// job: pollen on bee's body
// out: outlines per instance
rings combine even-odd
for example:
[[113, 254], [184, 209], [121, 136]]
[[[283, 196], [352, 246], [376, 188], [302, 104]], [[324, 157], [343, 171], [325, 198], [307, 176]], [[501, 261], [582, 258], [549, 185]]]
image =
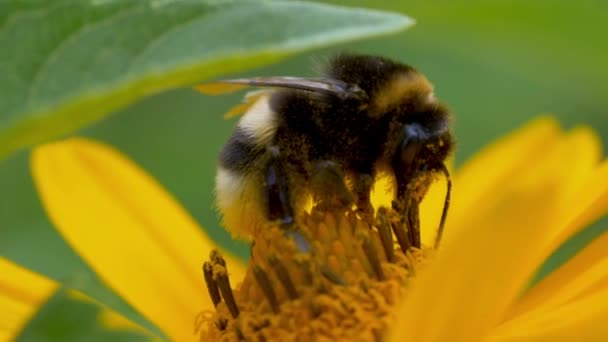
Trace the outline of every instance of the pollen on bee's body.
[[[378, 340], [394, 319], [392, 307], [398, 303], [405, 290], [406, 281], [428, 257], [432, 250], [409, 247], [405, 250], [394, 237], [391, 231], [408, 230], [396, 220], [392, 209], [377, 210], [375, 222], [368, 222], [362, 219], [353, 211], [339, 212], [314, 208], [311, 212], [298, 219], [298, 225], [286, 234], [286, 229], [277, 225], [268, 225], [255, 237], [247, 273], [238, 288], [225, 294], [220, 288], [221, 298], [215, 311], [204, 315], [206, 324], [198, 324], [201, 341], [262, 340], [314, 340], [320, 335], [329, 340]], [[227, 272], [216, 253], [211, 256], [211, 263], [222, 272]], [[216, 284], [208, 285], [213, 302], [217, 301], [217, 291], [211, 291], [222, 277], [213, 273]], [[305, 251], [298, 239], [308, 241]]]

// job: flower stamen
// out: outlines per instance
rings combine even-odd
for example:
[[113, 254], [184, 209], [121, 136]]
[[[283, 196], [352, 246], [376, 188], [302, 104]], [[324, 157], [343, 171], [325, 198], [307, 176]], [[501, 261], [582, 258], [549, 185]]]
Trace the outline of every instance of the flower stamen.
[[226, 328], [228, 324], [228, 320], [224, 318], [221, 318], [217, 320], [215, 324], [216, 324], [216, 326], [220, 331], [224, 331]]
[[257, 265], [253, 265], [252, 270], [254, 277], [267, 300], [272, 310], [275, 314], [279, 312], [279, 303], [275, 292], [271, 282], [267, 274], [261, 267]]
[[290, 300], [294, 300], [298, 298], [298, 294], [294, 284], [285, 266], [276, 255], [273, 255], [268, 258], [268, 262], [272, 268], [275, 274], [280, 281], [288, 296]]
[[[310, 340], [322, 335], [329, 340], [380, 340], [384, 331], [394, 320], [392, 307], [398, 303], [406, 289], [407, 280], [426, 259], [430, 250], [412, 247], [406, 228], [401, 224], [401, 231], [408, 243], [398, 247], [396, 239], [391, 231], [399, 222], [401, 214], [393, 209], [379, 209], [374, 220], [359, 216], [357, 211], [346, 209], [330, 209], [316, 207], [298, 218], [297, 224], [287, 228], [279, 224], [269, 224], [258, 232], [252, 245], [248, 271], [242, 282], [234, 292], [233, 303], [239, 302], [240, 315], [236, 318], [225, 299], [226, 304], [219, 303], [210, 317], [206, 330], [201, 329], [201, 340], [233, 341], [238, 339], [253, 340]], [[223, 298], [222, 288], [214, 267], [213, 279], [217, 282]], [[408, 247], [406, 253], [402, 252], [404, 245]]]
[[384, 280], [385, 278], [381, 265], [378, 253], [370, 237], [365, 235], [362, 239], [363, 245], [362, 243], [364, 253], [368, 260], [375, 275], [378, 280]]
[[346, 286], [347, 285], [345, 281], [328, 267], [327, 265], [323, 265], [322, 267], [321, 265], [321, 273], [326, 279], [330, 281], [334, 284], [342, 286]]
[[217, 307], [221, 301], [219, 297], [220, 293], [233, 318], [238, 318], [239, 314], [239, 309], [235, 300], [229, 278], [225, 260], [218, 251], [214, 250], [210, 254], [210, 262], [205, 262], [203, 266], [204, 275], [208, 290], [213, 303]]
[[394, 263], [395, 257], [394, 243], [390, 225], [388, 221], [387, 212], [386, 208], [380, 207], [376, 219], [376, 225], [379, 235], [380, 240], [388, 262]]
[[213, 303], [216, 308], [222, 300], [218, 286], [213, 276], [213, 266], [210, 261], [203, 264], [203, 271], [204, 277], [210, 297]]
[[[391, 224], [392, 230], [403, 253], [407, 253], [407, 252], [412, 246], [412, 244], [408, 230], [406, 227], [404, 218], [399, 217], [395, 217], [391, 217]], [[394, 201], [393, 204], [394, 208], [395, 206], [395, 210], [399, 210], [399, 206]], [[387, 212], [386, 215], [381, 215], [387, 219], [390, 217]], [[384, 208], [380, 208], [379, 213], [380, 215], [380, 212]]]

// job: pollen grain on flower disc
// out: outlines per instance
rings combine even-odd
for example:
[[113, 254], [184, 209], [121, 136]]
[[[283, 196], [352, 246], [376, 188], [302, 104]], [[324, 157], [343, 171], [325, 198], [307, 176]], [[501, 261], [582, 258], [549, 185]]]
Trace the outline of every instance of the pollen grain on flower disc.
[[298, 220], [298, 225], [288, 232], [280, 226], [270, 225], [255, 237], [248, 272], [233, 294], [240, 313], [235, 319], [226, 301], [219, 302], [214, 313], [204, 315], [206, 323], [199, 327], [201, 341], [236, 341], [240, 340], [269, 341], [333, 341], [337, 340], [372, 341], [380, 339], [394, 320], [393, 308], [404, 294], [408, 278], [427, 260], [432, 249], [409, 248], [405, 255], [394, 239], [391, 230], [400, 229], [396, 214], [386, 209], [379, 210], [372, 225], [362, 220], [352, 211], [342, 212], [315, 209]]

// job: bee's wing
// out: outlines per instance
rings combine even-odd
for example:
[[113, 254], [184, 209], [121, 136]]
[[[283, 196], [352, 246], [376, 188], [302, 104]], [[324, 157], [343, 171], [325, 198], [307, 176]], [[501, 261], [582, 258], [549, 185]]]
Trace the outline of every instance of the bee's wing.
[[233, 92], [241, 89], [246, 86], [269, 87], [296, 89], [333, 95], [343, 99], [351, 98], [358, 99], [365, 99], [368, 95], [357, 85], [344, 82], [340, 80], [329, 78], [306, 78], [283, 76], [277, 76], [275, 77], [260, 77], [237, 79], [223, 80], [215, 82], [203, 84], [196, 86], [197, 90], [203, 93], [213, 95]]

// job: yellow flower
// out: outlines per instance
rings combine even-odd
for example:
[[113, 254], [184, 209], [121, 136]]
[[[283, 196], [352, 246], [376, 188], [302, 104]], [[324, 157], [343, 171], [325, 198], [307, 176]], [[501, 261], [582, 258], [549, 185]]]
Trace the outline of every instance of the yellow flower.
[[30, 271], [19, 267], [3, 257], [0, 257], [0, 270], [3, 274], [0, 278], [0, 341], [11, 341], [15, 335], [19, 333], [22, 328], [35, 313], [39, 306], [43, 304], [54, 292], [57, 288], [57, 284], [52, 281]]
[[[0, 341], [15, 341], [15, 336], [19, 336], [22, 330], [36, 314], [39, 309], [55, 294], [66, 294], [70, 300], [76, 301], [82, 305], [89, 305], [96, 309], [96, 322], [101, 328], [110, 332], [117, 332], [122, 331], [137, 334], [131, 336], [145, 336], [150, 341], [160, 341], [146, 330], [117, 313], [109, 309], [82, 293], [72, 290], [64, 292], [60, 291], [61, 287], [57, 282], [22, 267], [3, 257], [0, 257], [0, 270], [3, 275], [0, 279], [0, 327]], [[24, 336], [20, 336], [22, 341]]]
[[[386, 335], [389, 341], [593, 341], [608, 340], [608, 232], [604, 231], [593, 241], [568, 261], [532, 287], [529, 282], [542, 263], [565, 241], [608, 212], [608, 161], [603, 161], [597, 137], [588, 128], [577, 128], [568, 133], [563, 133], [552, 119], [541, 118], [482, 151], [455, 173], [452, 203], [441, 247], [422, 263], [420, 250], [404, 256], [405, 273], [395, 272], [406, 284], [400, 304], [389, 302], [396, 291], [383, 289], [373, 306], [381, 302], [390, 303], [388, 316], [395, 318], [387, 334], [381, 330], [386, 324], [373, 322], [387, 318], [359, 314], [357, 324], [367, 324], [374, 337]], [[68, 243], [112, 289], [174, 341], [192, 341], [202, 337], [193, 325], [200, 312], [214, 312], [201, 272], [202, 260], [219, 248], [203, 232], [194, 221], [159, 184], [109, 146], [79, 138], [37, 147], [32, 156], [33, 177], [47, 214]], [[424, 244], [431, 246], [444, 190], [439, 184], [431, 189], [420, 209]], [[244, 283], [256, 274], [226, 251], [220, 251], [226, 262], [232, 284]], [[322, 219], [315, 229], [330, 225], [338, 235], [345, 225], [338, 220]], [[0, 283], [0, 296], [10, 298], [13, 293]], [[297, 316], [288, 303], [279, 309]], [[225, 272], [222, 263], [215, 262], [215, 270]], [[282, 314], [277, 315], [277, 321], [288, 319]], [[355, 231], [358, 223], [346, 223]], [[365, 283], [373, 285], [373, 274]], [[247, 289], [235, 293], [239, 299]], [[339, 241], [348, 246], [348, 237]], [[345, 322], [329, 321], [336, 326]]]

